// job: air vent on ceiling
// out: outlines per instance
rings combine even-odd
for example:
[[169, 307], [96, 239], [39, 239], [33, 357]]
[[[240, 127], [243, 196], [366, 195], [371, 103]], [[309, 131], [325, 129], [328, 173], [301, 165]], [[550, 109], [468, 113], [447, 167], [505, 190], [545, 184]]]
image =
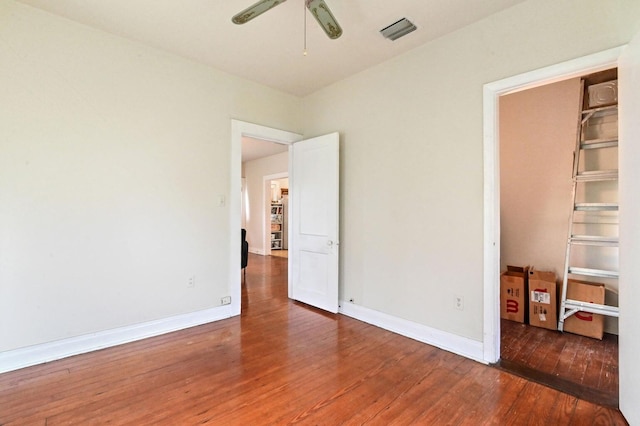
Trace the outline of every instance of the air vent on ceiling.
[[415, 25], [406, 18], [403, 18], [398, 21], [380, 30], [380, 32], [384, 37], [393, 41], [417, 29]]

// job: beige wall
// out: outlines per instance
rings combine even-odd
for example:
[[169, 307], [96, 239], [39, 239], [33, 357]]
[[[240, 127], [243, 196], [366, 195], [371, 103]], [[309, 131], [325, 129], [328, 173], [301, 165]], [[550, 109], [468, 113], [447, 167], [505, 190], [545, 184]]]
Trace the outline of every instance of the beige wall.
[[[231, 117], [300, 132], [300, 100], [195, 63], [91, 29], [8, 0], [0, 2], [0, 205], [0, 352], [215, 307], [229, 293], [229, 232], [229, 206], [218, 207], [218, 195], [229, 199]], [[187, 288], [188, 279], [195, 275], [195, 288]]]
[[[317, 92], [305, 98], [305, 136], [309, 137], [337, 130], [341, 133], [341, 296], [365, 307], [479, 341], [483, 340], [483, 163], [482, 92], [483, 84], [623, 44], [640, 28], [640, 3], [635, 1], [554, 1], [542, 0], [523, 3]], [[454, 295], [465, 296], [465, 311], [455, 310]], [[597, 31], [593, 30], [594, 21], [600, 23]]]
[[576, 128], [579, 111], [580, 79], [577, 78], [500, 97], [500, 131], [501, 269], [505, 270], [507, 265], [530, 265], [539, 270], [554, 271], [558, 277], [562, 277], [571, 200], [573, 151], [575, 146]]

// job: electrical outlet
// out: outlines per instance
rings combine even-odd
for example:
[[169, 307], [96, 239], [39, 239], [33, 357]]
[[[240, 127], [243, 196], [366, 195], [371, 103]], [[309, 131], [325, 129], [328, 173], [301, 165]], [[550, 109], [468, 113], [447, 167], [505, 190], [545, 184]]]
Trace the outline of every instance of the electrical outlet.
[[454, 305], [457, 310], [464, 310], [464, 296], [454, 295]]
[[231, 298], [230, 296], [226, 296], [226, 297], [221, 298], [221, 304], [223, 305], [227, 305], [231, 304]]
[[187, 285], [188, 288], [194, 288], [195, 286], [195, 275], [194, 275], [190, 277], [189, 277]]

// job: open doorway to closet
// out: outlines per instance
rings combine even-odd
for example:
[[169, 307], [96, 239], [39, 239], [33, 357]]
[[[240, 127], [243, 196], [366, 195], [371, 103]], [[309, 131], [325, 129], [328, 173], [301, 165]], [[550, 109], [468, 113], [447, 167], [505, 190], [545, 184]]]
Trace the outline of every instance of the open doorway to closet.
[[[617, 179], [601, 179], [576, 186], [573, 180], [576, 139], [595, 142], [587, 149], [578, 149], [581, 160], [590, 169], [617, 169], [617, 114], [590, 104], [591, 88], [617, 82], [617, 68], [613, 68], [503, 95], [499, 102], [500, 144], [500, 269], [505, 272], [508, 266], [527, 267], [545, 274], [545, 279], [550, 282], [548, 306], [531, 302], [533, 288], [525, 279], [540, 276], [525, 272], [518, 314], [501, 312], [501, 366], [508, 370], [588, 400], [611, 406], [618, 406], [618, 318], [589, 314], [577, 316], [583, 323], [562, 333], [556, 331], [567, 258], [571, 252], [571, 261], [598, 264], [598, 270], [617, 269], [618, 247], [608, 246], [604, 251], [590, 242], [587, 249], [567, 248], [568, 234], [575, 235], [600, 233], [617, 236], [617, 208], [602, 215], [597, 211], [598, 204], [617, 205], [618, 184]], [[591, 281], [590, 287], [601, 286], [603, 299], [597, 303], [617, 306], [618, 280], [571, 276], [567, 278]], [[600, 109], [591, 126], [585, 120], [585, 111]], [[576, 212], [578, 204], [590, 207], [587, 212]], [[575, 201], [571, 191], [577, 191]]]

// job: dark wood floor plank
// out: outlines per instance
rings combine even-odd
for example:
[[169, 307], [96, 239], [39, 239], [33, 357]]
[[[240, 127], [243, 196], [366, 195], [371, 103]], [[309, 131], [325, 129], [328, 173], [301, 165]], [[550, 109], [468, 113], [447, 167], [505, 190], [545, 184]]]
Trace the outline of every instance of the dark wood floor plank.
[[528, 337], [527, 333], [529, 330], [525, 324], [519, 323], [512, 321], [501, 319], [502, 344], [501, 351], [503, 357], [510, 359], [514, 359], [523, 346]]
[[[515, 323], [502, 319], [501, 324], [502, 348], [506, 348], [505, 352], [501, 351], [502, 357], [501, 366], [522, 376], [591, 401], [617, 407], [618, 395], [618, 371], [617, 336], [606, 334], [602, 341], [569, 333], [564, 333]], [[512, 342], [516, 337], [521, 342]]]
[[541, 361], [536, 365], [532, 367], [551, 374], [555, 371], [562, 354], [565, 349], [566, 344], [566, 340], [560, 332], [550, 332], [553, 336], [545, 351], [545, 355]]
[[[600, 379], [602, 372], [605, 367], [605, 350], [600, 350], [600, 345], [596, 344], [590, 349], [588, 365], [584, 374], [582, 383], [585, 386], [593, 388], [598, 388]], [[606, 342], [605, 347], [606, 349]]]
[[603, 365], [602, 371], [599, 380], [599, 388], [617, 392], [619, 385], [618, 354], [618, 337], [609, 335], [605, 337], [605, 347]]
[[[404, 425], [415, 424], [500, 425], [510, 418], [532, 424], [579, 424], [584, 421], [596, 424], [625, 424], [619, 411], [587, 402], [533, 383], [519, 377], [341, 315], [328, 314], [287, 298], [286, 259], [251, 255], [243, 291], [243, 312], [241, 316], [0, 375], [0, 425], [152, 424], [163, 425], [203, 424], [240, 425], [312, 424], [324, 425]], [[542, 364], [540, 352], [549, 344], [547, 336], [538, 340], [527, 339], [536, 349], [529, 354], [522, 342], [516, 342], [511, 349], [523, 362]], [[614, 383], [613, 371], [603, 369], [597, 378], [601, 385]], [[509, 333], [516, 340], [527, 335], [527, 326], [519, 325]], [[617, 356], [617, 345], [610, 344], [602, 364]], [[587, 363], [594, 364], [596, 357], [585, 358]]]
[[[538, 331], [539, 335], [536, 347], [531, 352], [529, 357], [526, 361], [526, 364], [532, 368], [540, 368], [551, 353], [555, 351], [554, 344], [557, 341], [558, 333], [550, 330], [540, 328]], [[557, 353], [561, 353], [561, 348], [557, 352]]]
[[526, 365], [532, 365], [532, 358], [537, 351], [539, 346], [543, 343], [544, 336], [548, 330], [536, 327], [528, 327], [527, 331], [523, 337], [521, 337], [522, 341], [522, 346], [518, 352], [514, 355], [513, 360]]

